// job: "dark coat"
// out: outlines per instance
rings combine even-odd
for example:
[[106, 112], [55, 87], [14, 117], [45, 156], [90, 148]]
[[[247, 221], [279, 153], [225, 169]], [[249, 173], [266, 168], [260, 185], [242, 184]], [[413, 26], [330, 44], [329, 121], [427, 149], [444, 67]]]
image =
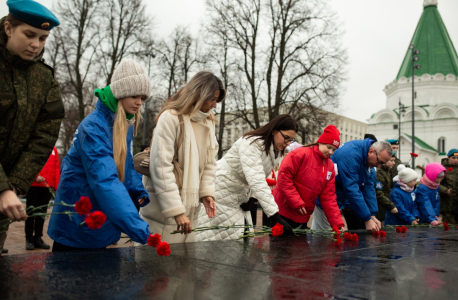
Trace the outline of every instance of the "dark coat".
[[16, 188], [19, 194], [26, 194], [36, 176], [44, 166], [50, 155], [58, 137], [60, 126], [64, 113], [63, 103], [57, 82], [54, 77], [53, 69], [45, 64], [42, 58], [43, 52], [33, 60], [27, 61], [12, 53], [2, 44], [0, 44], [0, 192]]
[[[445, 177], [442, 181], [440, 187], [441, 202], [440, 205], [440, 213], [451, 213], [458, 214], [458, 166], [450, 164], [447, 158], [443, 158], [441, 162], [442, 165], [447, 169], [447, 173]], [[450, 196], [445, 193], [448, 189], [451, 189], [455, 192]], [[449, 171], [450, 167], [453, 170]]]
[[390, 171], [384, 166], [379, 167], [381, 168], [377, 168], [377, 173], [375, 185], [375, 189], [377, 198], [379, 212], [377, 213], [376, 218], [382, 222], [385, 218], [385, 212], [390, 211], [396, 207], [390, 199], [391, 187], [392, 179], [391, 181]]

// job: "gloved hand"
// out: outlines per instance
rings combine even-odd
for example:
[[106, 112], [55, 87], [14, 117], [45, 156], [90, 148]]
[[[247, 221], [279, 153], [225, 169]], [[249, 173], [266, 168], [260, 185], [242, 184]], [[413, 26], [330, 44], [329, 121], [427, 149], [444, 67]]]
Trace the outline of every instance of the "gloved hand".
[[284, 226], [283, 229], [284, 235], [293, 235], [293, 228], [278, 214], [280, 213], [275, 213], [275, 214], [268, 218], [270, 227], [272, 227], [276, 225], [278, 223]]
[[437, 220], [435, 220], [429, 223], [434, 226], [438, 226], [438, 224], [439, 224]]

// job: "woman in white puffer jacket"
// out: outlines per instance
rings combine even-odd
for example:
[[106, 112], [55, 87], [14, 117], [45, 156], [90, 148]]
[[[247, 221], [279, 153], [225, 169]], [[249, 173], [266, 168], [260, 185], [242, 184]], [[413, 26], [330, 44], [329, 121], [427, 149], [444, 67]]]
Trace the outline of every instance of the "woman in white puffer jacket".
[[[200, 71], [183, 87], [165, 103], [156, 118], [156, 127], [153, 137], [150, 159], [150, 171], [151, 177], [144, 176], [143, 182], [151, 200], [150, 204], [140, 209], [140, 217], [149, 224], [150, 231], [162, 235], [162, 240], [171, 243], [177, 243], [194, 242], [196, 233], [191, 230], [198, 225], [197, 218], [203, 202], [204, 210], [210, 218], [216, 215], [216, 207], [214, 203], [214, 195], [216, 164], [216, 155], [218, 151], [218, 145], [215, 135], [215, 117], [212, 111], [225, 97], [225, 91], [221, 80], [209, 71]], [[178, 165], [182, 170], [183, 176], [175, 176], [174, 170]], [[175, 149], [181, 142], [175, 161]], [[170, 234], [175, 230], [180, 230], [182, 234]], [[181, 128], [185, 128], [181, 139]]]
[[[283, 224], [285, 234], [292, 234], [292, 228], [278, 215], [278, 207], [271, 192], [266, 180], [290, 143], [295, 141], [295, 136], [298, 130], [297, 122], [291, 116], [284, 114], [278, 116], [267, 124], [246, 134], [235, 142], [223, 158], [217, 162], [215, 193], [215, 200], [218, 213], [215, 218], [210, 219], [202, 209], [199, 218], [199, 226], [212, 226], [245, 225], [245, 219], [247, 224], [252, 225], [250, 211], [244, 211], [239, 205], [248, 202], [250, 198], [255, 198], [269, 218], [269, 224], [263, 224], [272, 226], [278, 223]], [[243, 228], [236, 228], [228, 230], [214, 230], [202, 231], [197, 234], [197, 241], [203, 241], [233, 239], [238, 239], [243, 233]]]

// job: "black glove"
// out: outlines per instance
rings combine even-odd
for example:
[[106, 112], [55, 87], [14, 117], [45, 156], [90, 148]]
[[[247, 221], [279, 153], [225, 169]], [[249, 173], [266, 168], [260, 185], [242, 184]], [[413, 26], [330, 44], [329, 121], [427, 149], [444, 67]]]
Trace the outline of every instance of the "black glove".
[[278, 214], [280, 213], [275, 213], [275, 214], [268, 218], [270, 227], [273, 227], [278, 223], [284, 226], [283, 229], [284, 235], [293, 235], [293, 228]]
[[254, 207], [254, 206], [257, 201], [257, 199], [251, 197], [248, 202], [244, 203], [243, 203], [239, 206], [241, 207], [243, 211], [251, 211]]

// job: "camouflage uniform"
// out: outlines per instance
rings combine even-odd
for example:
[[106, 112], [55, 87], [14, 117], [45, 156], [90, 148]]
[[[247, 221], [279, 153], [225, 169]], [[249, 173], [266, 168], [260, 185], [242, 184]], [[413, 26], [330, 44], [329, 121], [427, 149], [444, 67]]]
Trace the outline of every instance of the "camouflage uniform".
[[393, 178], [398, 175], [398, 171], [397, 168], [401, 163], [402, 165], [402, 161], [396, 157], [394, 166], [390, 169], [389, 173], [390, 177], [390, 188], [393, 189], [394, 185]]
[[390, 175], [390, 170], [387, 169], [385, 165], [384, 165], [377, 169], [377, 175], [375, 185], [375, 189], [377, 198], [378, 206], [378, 212], [376, 217], [379, 221], [383, 221], [385, 218], [385, 214], [386, 210], [390, 211], [396, 207], [393, 202], [389, 200], [390, 192], [391, 194], [391, 189], [390, 182], [392, 182]]
[[[43, 167], [50, 155], [58, 137], [60, 126], [64, 113], [63, 103], [57, 82], [54, 77], [53, 69], [45, 64], [42, 58], [44, 51], [32, 61], [26, 61], [8, 51], [0, 41], [0, 193], [6, 190], [12, 190], [14, 186], [20, 195], [26, 194], [35, 177]], [[5, 235], [5, 229], [0, 234], [0, 241]], [[7, 217], [0, 214], [0, 222]], [[0, 248], [3, 248], [3, 243], [0, 243]]]
[[[458, 224], [458, 166], [449, 164], [448, 158], [444, 158], [441, 162], [443, 166], [448, 170], [445, 177], [442, 181], [440, 187], [440, 197], [441, 195], [440, 204], [440, 212], [442, 216], [442, 221], [452, 224]], [[448, 196], [445, 192], [450, 189], [455, 191], [452, 196]], [[454, 169], [452, 171], [448, 171], [449, 167]]]

